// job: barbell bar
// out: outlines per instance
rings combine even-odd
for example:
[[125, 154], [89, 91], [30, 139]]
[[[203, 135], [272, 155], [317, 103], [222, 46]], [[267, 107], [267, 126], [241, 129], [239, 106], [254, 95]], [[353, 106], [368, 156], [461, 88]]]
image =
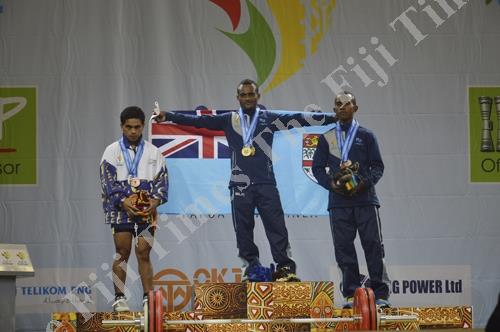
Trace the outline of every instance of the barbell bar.
[[307, 318], [288, 318], [266, 319], [247, 319], [243, 318], [223, 319], [180, 320], [164, 320], [163, 317], [164, 310], [163, 305], [163, 297], [160, 291], [150, 291], [148, 295], [148, 300], [144, 307], [144, 313], [140, 318], [132, 320], [102, 320], [102, 327], [130, 326], [134, 326], [136, 330], [147, 332], [159, 332], [163, 331], [164, 326], [175, 325], [197, 325], [220, 324], [248, 324], [271, 323], [293, 323], [297, 324], [318, 323], [335, 323], [350, 322], [354, 323], [354, 330], [379, 330], [380, 326], [385, 324], [404, 321], [405, 322], [418, 321], [418, 315], [379, 315], [375, 303], [375, 299], [373, 291], [369, 288], [359, 288], [355, 290], [353, 306], [353, 317]]

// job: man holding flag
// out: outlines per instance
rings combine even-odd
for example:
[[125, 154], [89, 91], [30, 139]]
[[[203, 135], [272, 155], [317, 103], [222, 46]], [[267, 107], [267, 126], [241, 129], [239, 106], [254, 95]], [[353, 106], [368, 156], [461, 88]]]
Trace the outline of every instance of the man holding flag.
[[272, 146], [275, 131], [286, 130], [296, 127], [316, 125], [326, 125], [336, 122], [336, 118], [332, 115], [295, 113], [283, 114], [262, 110], [257, 106], [260, 96], [257, 84], [253, 80], [245, 79], [238, 84], [236, 97], [240, 105], [238, 112], [229, 112], [213, 116], [197, 116], [161, 111], [155, 117], [157, 122], [168, 121], [183, 125], [224, 131], [231, 151], [231, 176], [229, 184], [233, 222], [240, 257], [244, 262], [245, 269], [244, 278], [250, 281], [264, 281], [266, 269], [261, 266], [259, 259], [259, 250], [255, 244], [253, 231], [255, 224], [254, 215], [256, 207], [261, 216], [266, 234], [270, 244], [273, 259], [277, 264], [277, 270], [271, 278], [276, 281], [298, 281], [296, 274], [296, 265], [291, 257], [289, 240], [279, 193], [277, 189], [272, 160]]

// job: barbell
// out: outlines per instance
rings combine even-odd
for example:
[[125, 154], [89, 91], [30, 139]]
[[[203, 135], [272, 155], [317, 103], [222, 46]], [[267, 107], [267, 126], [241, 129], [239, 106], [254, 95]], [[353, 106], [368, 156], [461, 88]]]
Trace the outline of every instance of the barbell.
[[220, 324], [247, 324], [270, 323], [293, 323], [297, 324], [318, 323], [332, 323], [349, 322], [354, 323], [354, 330], [379, 330], [380, 326], [386, 324], [400, 321], [409, 322], [418, 320], [418, 316], [414, 315], [380, 315], [375, 304], [375, 297], [371, 288], [357, 288], [354, 295], [353, 308], [353, 317], [313, 318], [288, 318], [266, 319], [247, 319], [243, 318], [225, 319], [176, 320], [163, 320], [164, 311], [162, 291], [150, 291], [148, 294], [148, 301], [144, 303], [143, 314], [138, 319], [132, 320], [102, 320], [102, 327], [134, 326], [137, 331], [152, 332], [160, 332], [164, 330], [164, 326], [175, 325], [197, 325]]

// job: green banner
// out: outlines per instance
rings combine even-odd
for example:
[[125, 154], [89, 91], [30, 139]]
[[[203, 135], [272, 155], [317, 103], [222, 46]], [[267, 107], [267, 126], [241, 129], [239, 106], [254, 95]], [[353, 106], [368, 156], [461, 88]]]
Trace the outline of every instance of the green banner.
[[37, 91], [36, 87], [6, 87], [4, 86], [0, 88], [0, 185], [32, 185], [37, 184]]
[[495, 183], [500, 181], [500, 87], [469, 87], [468, 95], [469, 105], [469, 134], [470, 176], [471, 182]]

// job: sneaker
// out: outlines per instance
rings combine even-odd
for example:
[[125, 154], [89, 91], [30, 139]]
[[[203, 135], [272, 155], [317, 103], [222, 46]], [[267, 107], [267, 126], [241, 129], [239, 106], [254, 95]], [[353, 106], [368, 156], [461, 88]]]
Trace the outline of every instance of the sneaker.
[[113, 309], [115, 312], [119, 312], [130, 311], [130, 309], [127, 303], [125, 296], [121, 296], [117, 297], [112, 305]]
[[273, 281], [278, 282], [300, 282], [301, 280], [297, 277], [295, 273], [291, 271], [290, 267], [286, 266], [279, 268], [278, 267], [277, 271], [273, 274]]
[[389, 301], [385, 299], [377, 299], [375, 302], [377, 308], [383, 309], [386, 308], [390, 308], [391, 306]]
[[344, 304], [343, 305], [343, 309], [352, 309], [353, 305], [353, 297], [347, 297], [345, 300]]
[[249, 267], [248, 267], [242, 280], [244, 282], [265, 282], [272, 281], [272, 276], [274, 269], [274, 265], [272, 265], [272, 263], [270, 268], [265, 267], [260, 264], [255, 264]]

